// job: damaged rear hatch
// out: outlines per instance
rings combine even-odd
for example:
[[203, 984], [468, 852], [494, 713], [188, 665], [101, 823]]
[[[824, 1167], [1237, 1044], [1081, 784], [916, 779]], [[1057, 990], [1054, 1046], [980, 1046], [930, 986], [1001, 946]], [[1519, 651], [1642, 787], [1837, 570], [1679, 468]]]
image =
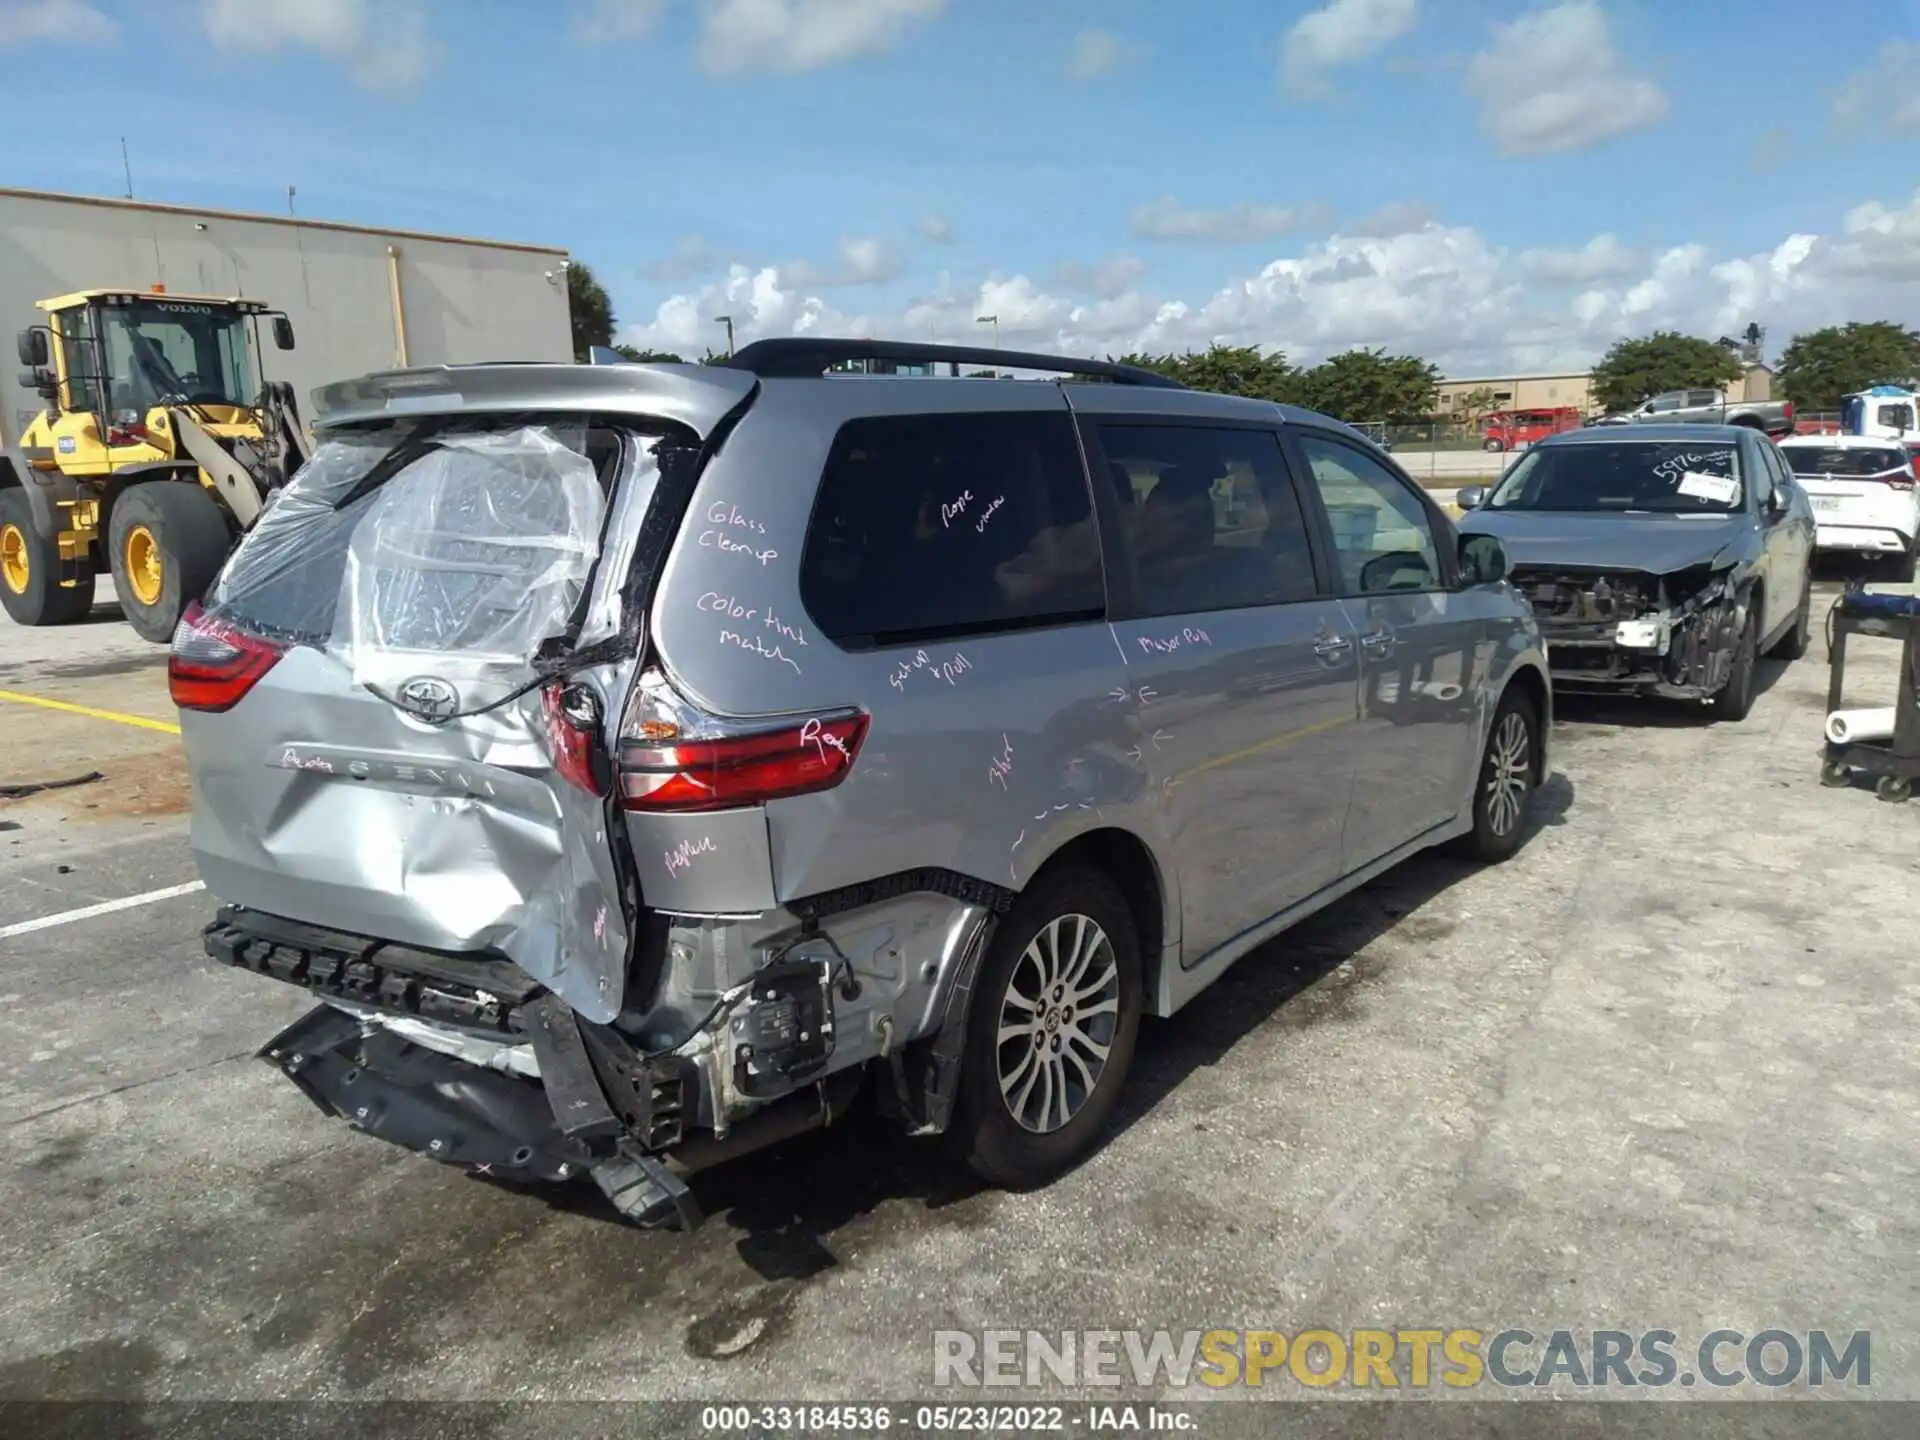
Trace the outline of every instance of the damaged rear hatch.
[[194, 783], [192, 846], [204, 881], [219, 899], [265, 914], [432, 951], [507, 959], [592, 1021], [618, 1013], [637, 902], [608, 812], [605, 727], [630, 681], [653, 573], [691, 488], [703, 441], [750, 392], [753, 378], [727, 371], [703, 378], [641, 366], [587, 370], [518, 366], [403, 373], [330, 388], [318, 451], [242, 542], [207, 598], [177, 633], [170, 674]]
[[1542, 445], [1520, 459], [1482, 506], [1462, 517], [1461, 531], [1499, 536], [1508, 555], [1511, 582], [1529, 599], [1547, 642], [1555, 682], [1621, 684], [1679, 695], [1708, 694], [1725, 682], [1738, 633], [1741, 569], [1756, 556], [1759, 539], [1747, 504], [1741, 452], [1736, 444], [1646, 439], [1608, 434], [1605, 439]]

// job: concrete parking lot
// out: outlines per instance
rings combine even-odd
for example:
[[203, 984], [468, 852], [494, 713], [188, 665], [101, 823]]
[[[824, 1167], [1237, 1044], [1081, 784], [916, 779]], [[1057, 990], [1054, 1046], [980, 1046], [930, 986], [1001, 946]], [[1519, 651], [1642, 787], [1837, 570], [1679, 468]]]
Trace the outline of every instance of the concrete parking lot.
[[[1082, 1170], [1036, 1195], [984, 1193], [862, 1122], [740, 1162], [700, 1182], [711, 1220], [689, 1236], [627, 1229], [590, 1196], [518, 1193], [426, 1163], [325, 1120], [252, 1052], [306, 1006], [292, 989], [220, 968], [199, 952], [209, 897], [192, 891], [9, 935], [20, 924], [192, 883], [187, 808], [162, 660], [104, 609], [96, 624], [59, 631], [0, 630], [0, 785], [101, 776], [0, 804], [0, 1104], [11, 1151], [0, 1176], [0, 1398], [847, 1399], [930, 1396], [935, 1330], [1125, 1328], [1673, 1329], [1686, 1345], [1713, 1330], [1872, 1331], [1872, 1395], [1920, 1399], [1920, 1191], [1920, 993], [1912, 918], [1920, 901], [1920, 808], [1818, 783], [1825, 645], [1792, 667], [1770, 662], [1750, 720], [1717, 726], [1692, 707], [1565, 703], [1530, 842], [1510, 865], [1482, 871], [1438, 856], [1413, 861], [1242, 964], [1183, 1014], [1147, 1027], [1119, 1132]], [[1858, 644], [1854, 696], [1890, 702], [1892, 647]], [[1253, 1394], [1306, 1396], [1291, 1382]]]

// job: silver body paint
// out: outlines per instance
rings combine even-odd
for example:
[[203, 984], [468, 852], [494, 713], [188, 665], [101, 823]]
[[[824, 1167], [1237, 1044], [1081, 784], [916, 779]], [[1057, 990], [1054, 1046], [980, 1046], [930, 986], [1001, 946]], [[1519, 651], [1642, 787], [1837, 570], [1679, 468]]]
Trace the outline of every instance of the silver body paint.
[[[1148, 972], [1147, 1009], [1170, 1015], [1256, 944], [1410, 854], [1470, 829], [1473, 785], [1496, 703], [1520, 669], [1546, 674], [1537, 628], [1526, 605], [1504, 584], [1086, 624], [852, 653], [819, 636], [800, 599], [799, 564], [823, 464], [840, 425], [859, 416], [1020, 410], [1197, 419], [1345, 428], [1285, 407], [1197, 393], [1082, 384], [945, 382], [873, 377], [765, 381], [716, 367], [505, 366], [372, 377], [321, 392], [319, 426], [440, 413], [542, 412], [669, 418], [706, 437], [731, 409], [752, 401], [701, 475], [645, 616], [645, 651], [583, 676], [602, 698], [608, 751], [642, 666], [657, 668], [683, 698], [716, 717], [795, 723], [859, 706], [871, 725], [850, 775], [833, 790], [713, 814], [618, 814], [624, 848], [607, 833], [608, 808], [554, 773], [536, 694], [488, 715], [429, 726], [355, 686], [340, 659], [311, 648], [292, 651], [229, 713], [182, 715], [194, 780], [193, 845], [204, 879], [217, 897], [273, 915], [436, 950], [501, 953], [591, 1021], [623, 1020], [650, 1043], [680, 1038], [779, 949], [851, 967], [861, 993], [835, 1002], [834, 1072], [933, 1034], [988, 908], [940, 893], [914, 893], [831, 915], [804, 941], [794, 902], [911, 871], [938, 871], [1018, 892], [1065, 846], [1097, 832], [1119, 832], [1150, 855], [1165, 924]], [[638, 922], [620, 903], [628, 883], [667, 925], [656, 993], [627, 993]], [[1392, 649], [1375, 655], [1361, 637], [1387, 628]], [[1330, 637], [1350, 642], [1332, 662], [1315, 649]], [[731, 1104], [717, 1075], [709, 1103]]]

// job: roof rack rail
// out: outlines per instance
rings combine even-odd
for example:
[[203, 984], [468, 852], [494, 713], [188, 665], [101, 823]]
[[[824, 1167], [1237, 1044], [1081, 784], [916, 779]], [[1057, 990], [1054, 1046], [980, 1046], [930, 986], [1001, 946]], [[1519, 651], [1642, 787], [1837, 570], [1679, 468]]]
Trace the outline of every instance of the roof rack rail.
[[1175, 389], [1189, 388], [1178, 381], [1147, 369], [1111, 362], [991, 348], [874, 340], [794, 337], [755, 340], [720, 364], [750, 372], [762, 378], [818, 378], [836, 363], [861, 360], [882, 360], [910, 363], [941, 363], [982, 365], [997, 369], [1041, 370], [1101, 379], [1116, 384]]

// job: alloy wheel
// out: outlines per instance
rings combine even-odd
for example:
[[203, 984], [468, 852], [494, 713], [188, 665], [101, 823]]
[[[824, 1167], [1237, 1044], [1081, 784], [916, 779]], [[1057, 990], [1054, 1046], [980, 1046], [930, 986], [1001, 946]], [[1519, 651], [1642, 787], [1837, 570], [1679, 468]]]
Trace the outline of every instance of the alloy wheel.
[[1530, 736], [1525, 717], [1516, 710], [1510, 710], [1503, 718], [1489, 747], [1486, 789], [1488, 823], [1496, 835], [1503, 837], [1512, 833], [1519, 822], [1525, 804], [1530, 770]]
[[1044, 1134], [1063, 1128], [1085, 1106], [1104, 1074], [1119, 1020], [1120, 974], [1112, 943], [1103, 928], [1089, 916], [1075, 913], [1056, 917], [1037, 934], [1013, 966], [1001, 1004], [996, 1046], [999, 1085], [1008, 1113], [1024, 1130]]

